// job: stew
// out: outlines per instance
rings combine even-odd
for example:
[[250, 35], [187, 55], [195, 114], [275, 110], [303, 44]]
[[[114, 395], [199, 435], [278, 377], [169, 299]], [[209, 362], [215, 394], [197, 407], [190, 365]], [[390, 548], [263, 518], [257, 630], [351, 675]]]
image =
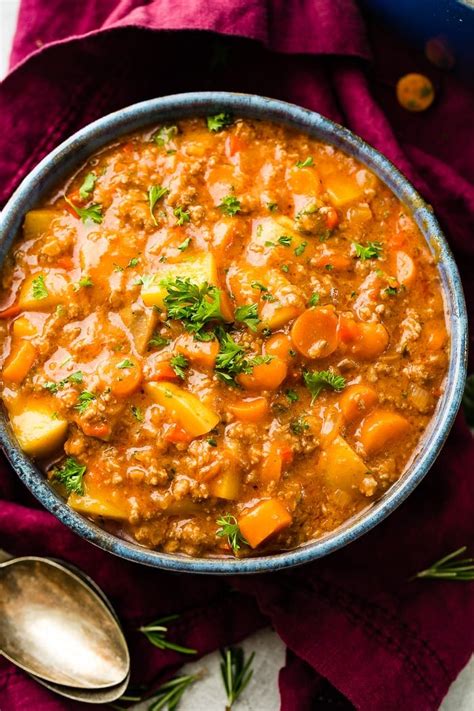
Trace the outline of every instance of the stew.
[[3, 268], [0, 322], [3, 350], [1, 394], [19, 444], [42, 468], [72, 508], [117, 534], [151, 548], [193, 555], [246, 555], [290, 548], [329, 532], [376, 500], [400, 477], [424, 433], [442, 393], [449, 352], [442, 293], [434, 259], [412, 218], [392, 192], [369, 170], [339, 150], [288, 128], [220, 113], [211, 117], [187, 119], [123, 138], [92, 157], [68, 182], [24, 218], [23, 229]]

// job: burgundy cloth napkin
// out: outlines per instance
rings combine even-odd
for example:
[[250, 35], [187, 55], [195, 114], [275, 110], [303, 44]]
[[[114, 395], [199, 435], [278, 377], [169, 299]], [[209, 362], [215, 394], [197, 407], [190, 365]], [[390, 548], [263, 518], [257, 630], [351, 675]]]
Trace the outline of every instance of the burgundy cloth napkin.
[[[0, 204], [4, 203], [24, 175], [54, 146], [84, 124], [112, 110], [143, 99], [188, 90], [220, 89], [253, 92], [293, 101], [347, 125], [394, 161], [434, 206], [461, 267], [468, 303], [473, 303], [474, 233], [474, 135], [471, 127], [474, 105], [471, 91], [452, 75], [440, 72], [381, 27], [367, 28], [353, 0], [83, 0], [79, 2], [23, 0], [12, 56], [12, 71], [0, 86]], [[134, 683], [157, 684], [172, 675], [187, 658], [154, 648], [135, 630], [140, 624], [170, 613], [182, 614], [170, 631], [175, 640], [198, 649], [200, 655], [240, 639], [271, 622], [288, 647], [287, 664], [279, 675], [283, 711], [338, 707], [388, 711], [437, 709], [449, 686], [473, 652], [474, 598], [472, 583], [409, 581], [411, 575], [446, 553], [474, 540], [474, 444], [461, 414], [435, 466], [413, 495], [387, 520], [357, 542], [322, 561], [283, 573], [226, 579], [209, 576], [194, 577], [153, 570], [119, 560], [81, 540], [36, 504], [4, 462], [0, 468], [0, 545], [16, 554], [53, 555], [78, 565], [101, 585], [118, 611], [130, 643]], [[52, 695], [4, 660], [0, 660], [0, 708], [10, 711], [58, 711], [83, 707]], [[433, 79], [438, 97], [430, 111], [420, 115], [408, 113], [397, 105], [393, 91], [398, 76], [409, 71], [423, 71]]]

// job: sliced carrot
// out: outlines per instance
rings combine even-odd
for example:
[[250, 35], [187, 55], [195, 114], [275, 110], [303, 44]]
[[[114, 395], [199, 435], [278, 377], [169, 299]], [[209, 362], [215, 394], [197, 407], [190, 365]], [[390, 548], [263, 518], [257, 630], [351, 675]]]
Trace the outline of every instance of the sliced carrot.
[[248, 374], [242, 374], [237, 376], [238, 383], [246, 390], [274, 390], [278, 388], [280, 384], [284, 381], [287, 375], [287, 364], [279, 358], [275, 357], [271, 361], [257, 365], [253, 367], [252, 373]]
[[337, 334], [338, 320], [332, 308], [328, 307], [320, 307], [306, 310], [296, 319], [291, 330], [291, 339], [296, 349], [304, 356], [310, 358], [325, 358], [335, 351], [337, 346]]
[[349, 423], [362, 419], [367, 412], [378, 402], [378, 396], [374, 389], [366, 385], [360, 384], [355, 384], [345, 389], [340, 398], [340, 405], [345, 421]]
[[185, 430], [177, 424], [174, 423], [165, 425], [164, 432], [163, 436], [166, 441], [172, 443], [188, 443], [192, 441], [193, 437]]
[[277, 440], [270, 442], [265, 452], [260, 472], [260, 479], [263, 484], [267, 484], [276, 481], [280, 480], [284, 467], [292, 462], [293, 458], [293, 450], [286, 442]]
[[110, 360], [103, 364], [99, 369], [99, 374], [102, 381], [105, 386], [110, 387], [112, 393], [119, 397], [125, 397], [136, 391], [140, 386], [142, 379], [142, 370], [140, 362], [134, 356], [128, 356], [125, 358], [122, 356], [113, 356]]
[[260, 501], [254, 508], [239, 517], [238, 522], [240, 530], [243, 536], [252, 548], [256, 548], [260, 544], [271, 536], [276, 534], [291, 525], [292, 521], [292, 517], [282, 503], [277, 498], [273, 498]]
[[337, 272], [342, 271], [347, 271], [353, 268], [353, 261], [350, 257], [336, 253], [326, 253], [314, 259], [315, 265], [321, 268], [325, 268], [329, 271], [333, 270]]
[[299, 168], [295, 166], [289, 171], [288, 180], [287, 180], [289, 189], [294, 193], [302, 195], [311, 196], [318, 195], [321, 191], [321, 182], [314, 168], [308, 167]]
[[56, 261], [56, 266], [67, 271], [69, 271], [73, 268], [74, 264], [73, 259], [69, 256], [61, 256], [63, 257], [59, 257]]
[[85, 435], [97, 438], [106, 440], [110, 437], [111, 431], [111, 426], [107, 423], [92, 424], [86, 420], [84, 421], [78, 418], [77, 422]]
[[415, 280], [417, 272], [414, 260], [404, 251], [398, 251], [395, 255], [395, 263], [396, 277], [398, 282], [406, 286], [412, 286]]
[[333, 207], [329, 207], [327, 210], [326, 215], [326, 220], [327, 228], [330, 229], [334, 229], [337, 225], [339, 221], [337, 210]]
[[246, 422], [257, 422], [263, 419], [268, 412], [269, 408], [267, 399], [263, 397], [257, 397], [239, 401], [228, 406], [230, 411], [238, 420]]
[[382, 324], [374, 322], [362, 322], [357, 324], [358, 328], [358, 334], [357, 338], [350, 347], [351, 353], [359, 358], [366, 360], [373, 360], [385, 350], [389, 342], [389, 335], [386, 329]]
[[2, 375], [4, 380], [11, 383], [21, 383], [29, 372], [36, 358], [37, 354], [36, 348], [32, 345], [30, 341], [22, 340], [14, 349], [12, 353], [7, 360]]
[[19, 304], [14, 304], [9, 307], [5, 308], [4, 310], [0, 311], [0, 319], [6, 319], [14, 317], [18, 315], [22, 310]]
[[[76, 210], [75, 210], [73, 205], [70, 204], [64, 200], [63, 205], [64, 209], [77, 219], [80, 219], [80, 217]], [[69, 197], [68, 195], [68, 199], [70, 199]]]
[[337, 333], [338, 341], [343, 344], [351, 343], [356, 341], [359, 336], [359, 331], [358, 324], [353, 318], [340, 314], [338, 322]]
[[179, 376], [172, 368], [169, 360], [158, 360], [151, 356], [147, 361], [146, 375], [145, 379], [148, 381], [157, 382], [165, 380], [180, 380]]
[[276, 333], [267, 340], [264, 345], [264, 350], [265, 354], [275, 356], [286, 362], [291, 360], [290, 352], [292, 351], [292, 341], [289, 335], [282, 333]]
[[13, 323], [12, 332], [15, 339], [34, 336], [37, 334], [37, 330], [33, 323], [26, 317], [22, 316], [22, 317], [16, 319]]
[[176, 350], [185, 356], [193, 363], [199, 366], [210, 369], [214, 368], [219, 348], [219, 343], [217, 340], [209, 341], [198, 341], [189, 334], [183, 334], [176, 342]]
[[391, 445], [406, 435], [410, 428], [409, 422], [403, 417], [397, 413], [387, 410], [376, 410], [365, 418], [361, 425], [360, 432], [360, 439], [367, 455], [371, 456]]

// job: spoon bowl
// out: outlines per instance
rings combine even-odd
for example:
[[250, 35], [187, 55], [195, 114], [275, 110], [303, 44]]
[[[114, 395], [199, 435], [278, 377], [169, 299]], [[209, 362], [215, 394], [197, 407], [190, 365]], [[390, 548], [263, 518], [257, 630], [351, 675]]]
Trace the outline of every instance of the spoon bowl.
[[10, 559], [0, 565], [0, 648], [5, 657], [34, 676], [51, 684], [80, 689], [101, 689], [121, 685], [129, 673], [130, 661], [127, 645], [116, 619], [102, 599], [76, 574], [55, 561], [34, 557]]

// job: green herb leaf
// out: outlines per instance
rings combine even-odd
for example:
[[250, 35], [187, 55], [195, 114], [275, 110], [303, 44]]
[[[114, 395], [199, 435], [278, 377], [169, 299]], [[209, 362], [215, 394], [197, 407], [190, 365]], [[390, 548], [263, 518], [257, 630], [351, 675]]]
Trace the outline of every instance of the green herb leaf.
[[84, 413], [87, 408], [92, 401], [96, 399], [96, 396], [92, 393], [88, 391], [84, 391], [80, 393], [77, 404], [75, 405], [75, 409], [79, 411], [81, 414]]
[[191, 220], [190, 212], [181, 206], [177, 206], [173, 211], [174, 216], [177, 218], [176, 223], [177, 225], [181, 226]]
[[183, 675], [175, 677], [161, 685], [155, 694], [152, 698], [153, 702], [148, 706], [147, 711], [161, 711], [166, 708], [169, 711], [176, 711], [185, 692], [189, 687], [199, 679], [199, 674], [193, 675]]
[[289, 266], [286, 264], [282, 264], [280, 267], [281, 271], [285, 272], [283, 273], [288, 273], [289, 271]]
[[170, 343], [170, 339], [160, 336], [162, 335], [157, 334], [153, 334], [152, 338], [148, 341], [148, 348], [158, 347], [162, 347], [169, 344]]
[[252, 288], [260, 290], [262, 292], [267, 292], [268, 290], [268, 288], [261, 283], [257, 281], [254, 281], [250, 283]]
[[137, 266], [138, 266], [139, 262], [140, 261], [138, 257], [134, 257], [132, 258], [131, 258], [126, 266], [128, 267], [126, 268], [133, 268]]
[[169, 318], [181, 321], [188, 332], [192, 333], [200, 340], [208, 340], [214, 336], [203, 331], [204, 327], [211, 321], [222, 321], [223, 317], [220, 308], [220, 290], [216, 287], [205, 282], [201, 285], [194, 284], [189, 278], [178, 277], [173, 280], [164, 280], [160, 283], [166, 288], [168, 293], [164, 300]]
[[88, 207], [82, 208], [74, 205], [68, 197], [64, 195], [64, 199], [75, 212], [80, 219], [85, 223], [89, 220], [97, 224], [101, 224], [103, 220], [102, 205], [98, 203], [91, 203]]
[[230, 216], [234, 216], [241, 211], [241, 202], [233, 195], [228, 195], [224, 197], [218, 207], [222, 210], [223, 213]]
[[385, 288], [384, 292], [389, 296], [396, 296], [398, 293], [398, 289], [394, 287], [390, 287], [390, 286], [386, 288]]
[[285, 393], [287, 398], [291, 402], [295, 402], [299, 400], [299, 396], [297, 392], [295, 390], [291, 389], [287, 389]]
[[249, 545], [242, 535], [239, 528], [237, 520], [234, 515], [227, 514], [217, 520], [216, 522], [219, 527], [216, 532], [217, 536], [226, 538], [234, 554], [240, 550], [241, 544]]
[[297, 161], [296, 163], [296, 167], [301, 168], [313, 166], [314, 164], [313, 158], [310, 156], [303, 161]]
[[260, 322], [258, 315], [258, 306], [255, 302], [255, 304], [246, 305], [238, 307], [235, 311], [235, 320], [239, 322], [245, 323], [251, 331], [255, 332], [257, 331], [257, 327]]
[[307, 245], [307, 242], [303, 241], [302, 243], [295, 248], [294, 252], [295, 256], [301, 256], [304, 252]]
[[305, 417], [301, 416], [291, 420], [290, 423], [290, 431], [294, 434], [299, 436], [303, 434], [307, 430], [309, 429], [309, 425]]
[[271, 202], [267, 203], [267, 209], [271, 212], [279, 211], [278, 210], [278, 204], [275, 202]]
[[319, 302], [320, 298], [319, 294], [320, 293], [314, 292], [308, 301], [307, 305], [308, 307], [312, 307], [316, 306]]
[[178, 127], [175, 125], [171, 125], [167, 126], [163, 126], [153, 135], [152, 139], [157, 145], [162, 147], [169, 143], [178, 133]]
[[175, 373], [182, 379], [185, 379], [186, 374], [185, 370], [189, 368], [189, 361], [182, 353], [172, 357], [170, 361], [170, 364]]
[[97, 175], [93, 172], [89, 172], [85, 177], [79, 189], [79, 194], [81, 199], [85, 201], [89, 199], [94, 189], [97, 179]]
[[144, 421], [144, 417], [143, 412], [138, 406], [132, 405], [131, 408], [132, 414], [135, 419], [139, 422], [143, 422]]
[[207, 117], [207, 127], [210, 132], [218, 132], [230, 126], [233, 122], [233, 117], [231, 113], [227, 112], [220, 112], [220, 113]]
[[116, 367], [119, 369], [125, 369], [129, 368], [134, 367], [134, 363], [129, 359], [124, 359], [124, 360], [119, 363], [118, 363]]
[[282, 235], [282, 236], [278, 238], [278, 243], [283, 246], [288, 247], [291, 245], [292, 241], [292, 237], [290, 236]]
[[217, 356], [215, 368], [217, 377], [228, 385], [235, 386], [235, 379], [236, 375], [243, 373], [247, 374], [251, 373], [251, 368], [246, 357], [246, 350], [239, 344], [234, 341], [229, 334], [222, 329], [219, 334], [220, 350]]
[[437, 579], [459, 581], [474, 581], [474, 558], [471, 557], [459, 558], [468, 548], [464, 546], [437, 561], [430, 567], [416, 574], [413, 578], [426, 579]]
[[178, 250], [181, 251], [181, 252], [186, 250], [189, 246], [192, 240], [192, 238], [191, 237], [187, 237], [178, 247]]
[[326, 370], [328, 371], [306, 371], [303, 376], [305, 384], [312, 396], [312, 404], [323, 388], [332, 389], [338, 392], [342, 390], [345, 386], [346, 382], [343, 376], [338, 375], [332, 371]]
[[151, 644], [162, 650], [172, 650], [184, 654], [196, 654], [197, 650], [178, 645], [166, 639], [166, 635], [168, 631], [168, 627], [165, 623], [178, 619], [180, 615], [171, 615], [158, 619], [147, 625], [140, 627], [139, 631], [143, 633]]
[[44, 299], [48, 297], [49, 293], [46, 287], [43, 275], [40, 275], [32, 280], [32, 295], [35, 300], [40, 300]]
[[251, 666], [255, 655], [254, 651], [246, 661], [242, 648], [231, 647], [221, 651], [222, 662], [220, 666], [223, 681], [227, 697], [227, 710], [229, 711], [241, 695], [247, 686], [253, 674]]
[[357, 256], [361, 261], [365, 261], [369, 259], [378, 259], [380, 256], [383, 248], [381, 242], [368, 242], [366, 246], [353, 242]]
[[94, 284], [92, 280], [89, 276], [85, 276], [80, 279], [74, 287], [74, 290], [77, 291], [82, 287], [90, 287], [94, 286]]
[[155, 185], [148, 188], [148, 200], [150, 215], [155, 225], [158, 224], [154, 214], [154, 209], [157, 202], [169, 193], [169, 189], [159, 185]]
[[82, 465], [73, 457], [68, 457], [60, 468], [54, 470], [52, 477], [64, 485], [68, 494], [75, 493], [82, 495], [84, 494], [83, 477], [87, 469], [86, 465]]

